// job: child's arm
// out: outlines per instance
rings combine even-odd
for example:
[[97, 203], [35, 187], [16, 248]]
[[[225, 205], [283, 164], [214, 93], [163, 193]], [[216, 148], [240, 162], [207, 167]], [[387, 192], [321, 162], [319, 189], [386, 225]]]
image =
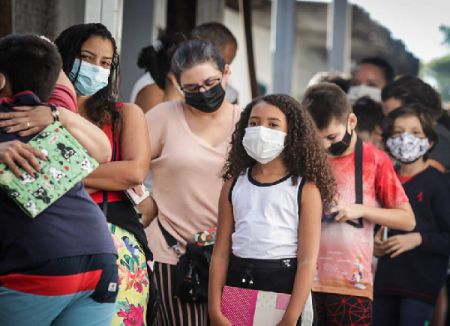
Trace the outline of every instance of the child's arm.
[[232, 325], [223, 315], [221, 311], [221, 298], [223, 289], [225, 285], [231, 250], [231, 238], [234, 226], [232, 206], [229, 200], [229, 194], [233, 180], [229, 180], [224, 185], [222, 189], [219, 201], [219, 218], [216, 239], [209, 274], [208, 305], [209, 314], [211, 319], [212, 325]]
[[[445, 179], [436, 189], [430, 197], [431, 201], [429, 204], [432, 210], [432, 216], [428, 216], [427, 218], [433, 218], [437, 222], [438, 228], [431, 232], [414, 232], [403, 235], [397, 235], [389, 238], [385, 243], [386, 254], [392, 254], [391, 257], [394, 258], [402, 253], [416, 248], [421, 251], [429, 254], [450, 255], [450, 207], [448, 204], [448, 200], [450, 197], [450, 186]], [[434, 180], [430, 180], [432, 183]]]
[[306, 182], [303, 188], [301, 202], [301, 207], [299, 229], [298, 254], [298, 265], [293, 290], [290, 302], [282, 321], [277, 325], [296, 325], [310, 293], [314, 276], [315, 274], [320, 243], [321, 230], [322, 200], [318, 188], [313, 184]]
[[414, 214], [410, 205], [409, 202], [405, 202], [393, 208], [382, 208], [374, 207], [358, 204], [347, 204], [339, 201], [339, 205], [332, 210], [340, 212], [335, 219], [336, 222], [343, 222], [356, 219], [362, 217], [376, 224], [382, 225], [394, 229], [406, 231], [412, 231], [415, 227], [416, 224]]
[[377, 197], [384, 208], [380, 208], [356, 204], [348, 204], [340, 202], [335, 211], [339, 211], [335, 221], [342, 222], [355, 219], [362, 217], [376, 224], [399, 230], [412, 231], [415, 227], [415, 217], [404, 190], [397, 176], [387, 155], [379, 151], [374, 151], [374, 172], [369, 173], [375, 173], [373, 186]]

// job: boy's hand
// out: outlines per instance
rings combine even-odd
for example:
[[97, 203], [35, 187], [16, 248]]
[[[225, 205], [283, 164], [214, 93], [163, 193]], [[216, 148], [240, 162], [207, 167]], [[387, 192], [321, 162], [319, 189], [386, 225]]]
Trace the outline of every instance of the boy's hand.
[[381, 257], [385, 255], [386, 255], [386, 241], [383, 241], [382, 239], [382, 235], [385, 228], [384, 226], [382, 227], [381, 227], [375, 235], [374, 240], [374, 256], [377, 257]]
[[341, 201], [339, 201], [337, 206], [332, 209], [332, 212], [338, 212], [338, 214], [335, 218], [335, 221], [341, 223], [350, 220], [352, 220], [360, 218], [364, 216], [364, 206], [359, 204], [348, 204]]
[[15, 107], [12, 109], [16, 112], [0, 113], [0, 127], [5, 129], [6, 133], [13, 133], [20, 132], [20, 136], [27, 136], [36, 134], [40, 132], [53, 122], [54, 120], [50, 107], [44, 106], [37, 106], [33, 107]]
[[394, 258], [405, 252], [413, 249], [419, 246], [422, 242], [422, 238], [419, 232], [413, 232], [415, 233], [410, 233], [402, 235], [397, 235], [389, 238], [386, 242], [386, 254], [391, 254], [390, 258]]

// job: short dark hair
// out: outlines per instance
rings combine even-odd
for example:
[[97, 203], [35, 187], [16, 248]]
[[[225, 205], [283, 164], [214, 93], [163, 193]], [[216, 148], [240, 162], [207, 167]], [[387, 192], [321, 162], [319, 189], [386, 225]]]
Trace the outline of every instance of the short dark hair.
[[353, 111], [356, 116], [358, 120], [357, 129], [359, 131], [366, 131], [370, 133], [374, 133], [376, 126], [383, 127], [384, 114], [383, 113], [381, 104], [375, 101], [368, 97], [362, 97], [355, 102], [353, 106]]
[[310, 87], [307, 89], [302, 102], [302, 105], [307, 108], [309, 112], [315, 121], [319, 131], [329, 126], [329, 125], [334, 118], [340, 122], [345, 123], [352, 112], [352, 108], [350, 102], [345, 94], [340, 87], [331, 83], [323, 82]]
[[391, 64], [385, 59], [380, 57], [366, 57], [368, 58], [364, 58], [358, 63], [358, 67], [359, 66], [363, 64], [370, 64], [376, 66], [382, 70], [386, 83], [387, 84], [388, 84], [394, 81], [395, 75], [395, 71]]
[[323, 72], [319, 72], [314, 75], [311, 79], [309, 83], [309, 87], [318, 83], [325, 82], [336, 84], [338, 86], [347, 94], [351, 84], [351, 80], [341, 73], [340, 72], [332, 71], [330, 72], [327, 71]]
[[220, 51], [224, 49], [227, 44], [231, 43], [238, 47], [237, 40], [228, 28], [222, 24], [217, 22], [210, 22], [202, 24], [196, 27], [191, 31], [190, 35], [192, 39], [200, 39], [212, 43]]
[[391, 98], [394, 98], [401, 101], [403, 105], [407, 104], [418, 103], [429, 110], [435, 120], [439, 119], [443, 113], [441, 98], [438, 92], [435, 90], [428, 84], [424, 82], [419, 78], [414, 76], [408, 75], [400, 78], [383, 88], [381, 95], [382, 101], [386, 101]]
[[57, 48], [48, 40], [33, 34], [11, 34], [0, 39], [0, 73], [3, 73], [8, 79], [11, 85], [11, 90], [15, 94], [25, 91], [30, 91], [37, 95], [41, 101], [46, 102], [49, 98], [54, 88], [62, 67], [62, 61]]
[[209, 62], [213, 64], [217, 69], [223, 73], [225, 68], [226, 62], [220, 54], [218, 49], [211, 43], [201, 40], [190, 40], [180, 45], [173, 56], [172, 63], [172, 71], [179, 84], [180, 82], [180, 78], [182, 73], [198, 65]]
[[420, 104], [415, 103], [404, 105], [390, 112], [386, 117], [384, 121], [383, 132], [382, 136], [385, 144], [390, 136], [391, 137], [393, 133], [395, 120], [400, 117], [413, 116], [418, 118], [422, 126], [424, 132], [427, 138], [432, 142], [436, 143], [438, 138], [436, 131], [434, 129], [434, 120], [432, 115], [428, 109]]
[[173, 35], [167, 35], [161, 32], [157, 40], [153, 44], [142, 49], [139, 55], [137, 65], [138, 63], [139, 68], [144, 69], [151, 74], [152, 77], [160, 89], [164, 90], [165, 89], [167, 77], [171, 69], [172, 58], [178, 46], [186, 40], [186, 37], [180, 33], [176, 33]]

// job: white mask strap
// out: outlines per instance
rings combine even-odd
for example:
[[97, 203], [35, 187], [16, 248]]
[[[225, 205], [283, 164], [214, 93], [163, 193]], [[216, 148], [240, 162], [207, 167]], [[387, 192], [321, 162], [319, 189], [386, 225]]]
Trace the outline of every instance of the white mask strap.
[[0, 86], [0, 90], [1, 92], [4, 88], [6, 84], [6, 78], [4, 74], [0, 73], [0, 74], [3, 78], [2, 77], [2, 82]]

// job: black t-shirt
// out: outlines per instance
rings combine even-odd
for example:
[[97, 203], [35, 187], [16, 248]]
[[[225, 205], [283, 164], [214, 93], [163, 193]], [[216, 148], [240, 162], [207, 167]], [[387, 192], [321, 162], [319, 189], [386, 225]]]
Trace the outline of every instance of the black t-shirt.
[[[437, 298], [445, 281], [450, 252], [450, 185], [441, 172], [430, 167], [403, 184], [416, 218], [416, 228], [411, 232], [419, 232], [422, 237], [422, 244], [414, 249], [403, 253], [392, 259], [388, 255], [380, 258], [375, 276], [374, 289], [375, 295], [384, 294], [409, 297], [421, 300], [433, 305]], [[405, 231], [390, 230], [389, 236], [410, 233]]]

